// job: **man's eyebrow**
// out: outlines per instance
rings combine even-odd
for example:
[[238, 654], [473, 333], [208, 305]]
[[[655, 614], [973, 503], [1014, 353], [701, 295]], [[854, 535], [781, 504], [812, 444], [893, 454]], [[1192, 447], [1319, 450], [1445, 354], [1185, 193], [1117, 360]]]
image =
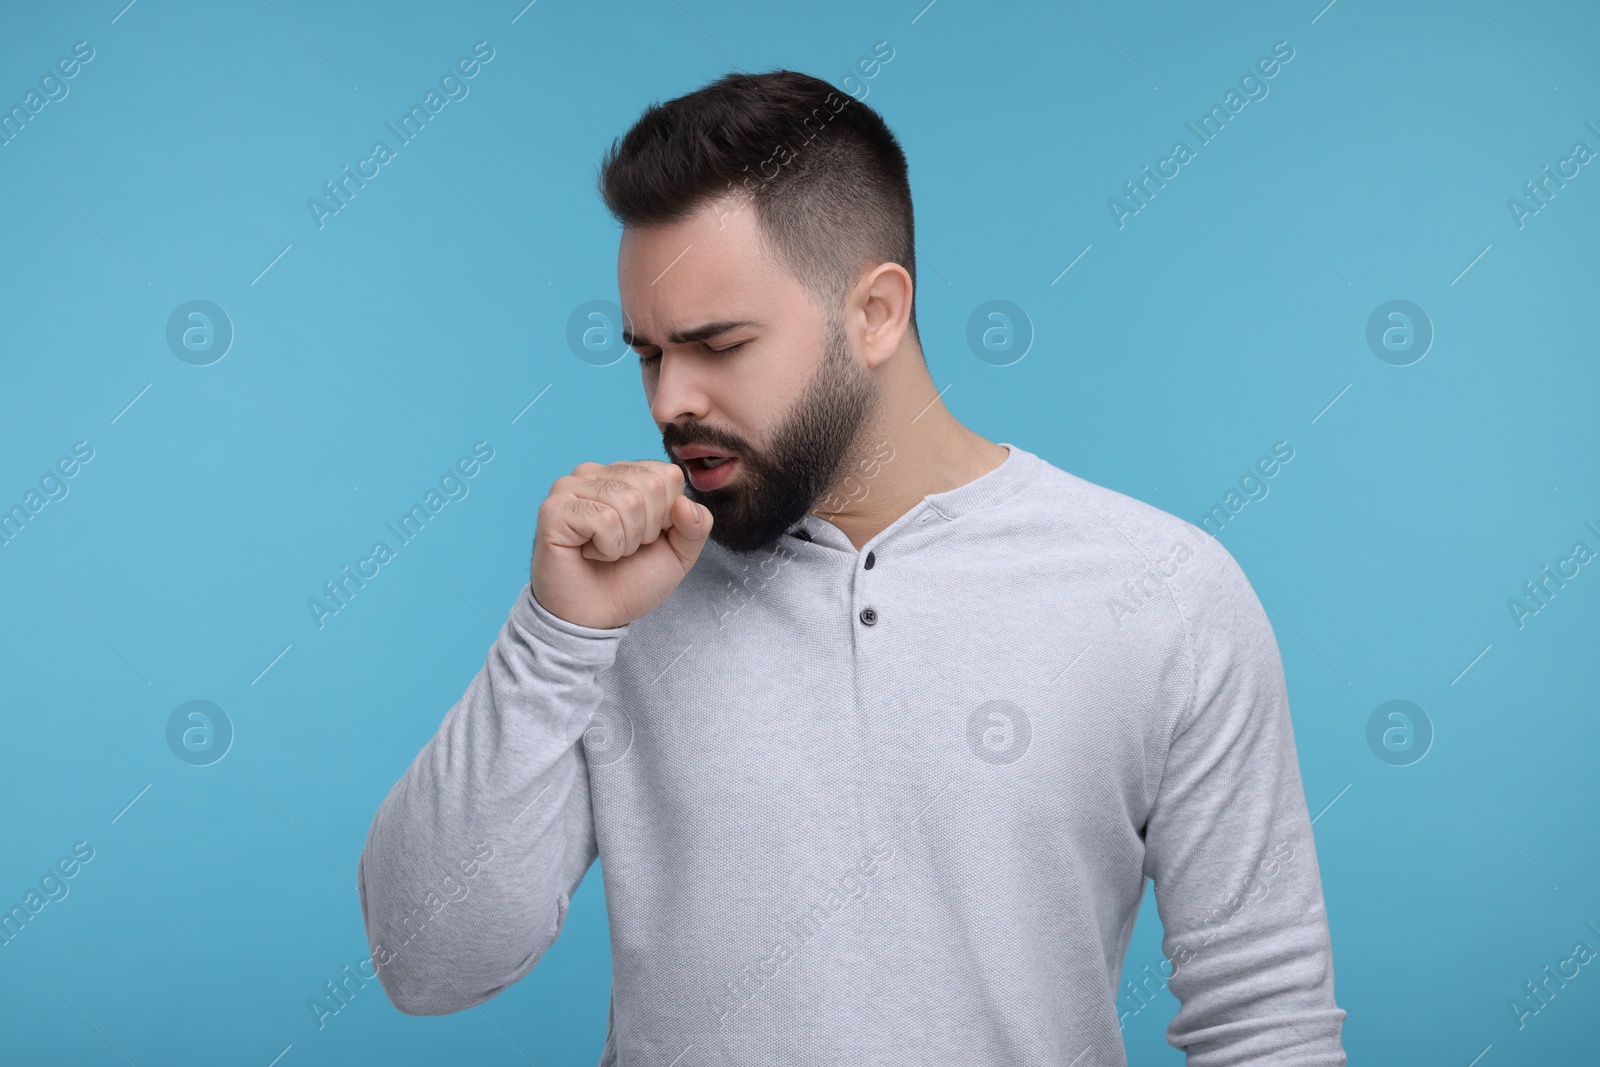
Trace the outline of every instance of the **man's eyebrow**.
[[[688, 329], [673, 333], [668, 336], [668, 342], [675, 344], [692, 343], [707, 340], [729, 331], [744, 327], [761, 325], [753, 320], [720, 320], [707, 323]], [[650, 346], [654, 343], [633, 333], [625, 327], [621, 334], [625, 344], [631, 347], [642, 346]]]

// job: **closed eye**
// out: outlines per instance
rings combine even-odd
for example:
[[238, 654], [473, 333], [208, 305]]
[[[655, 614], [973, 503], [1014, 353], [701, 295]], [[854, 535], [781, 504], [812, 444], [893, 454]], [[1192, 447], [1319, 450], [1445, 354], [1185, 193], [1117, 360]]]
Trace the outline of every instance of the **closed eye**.
[[[727, 354], [737, 351], [750, 342], [746, 341], [720, 348], [714, 348], [707, 344], [703, 344], [706, 350], [714, 354]], [[661, 357], [659, 350], [653, 355], [647, 356], [640, 354], [640, 366], [648, 366], [658, 362]]]

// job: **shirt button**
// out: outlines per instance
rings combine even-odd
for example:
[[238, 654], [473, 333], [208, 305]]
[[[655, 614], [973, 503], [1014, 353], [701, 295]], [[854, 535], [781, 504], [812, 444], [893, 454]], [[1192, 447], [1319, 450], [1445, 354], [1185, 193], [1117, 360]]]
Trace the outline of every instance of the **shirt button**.
[[875, 562], [875, 552], [869, 550], [864, 563], [864, 569], [872, 569]]
[[877, 620], [877, 614], [874, 608], [869, 607], [862, 609], [859, 616], [862, 623], [869, 626], [874, 625]]

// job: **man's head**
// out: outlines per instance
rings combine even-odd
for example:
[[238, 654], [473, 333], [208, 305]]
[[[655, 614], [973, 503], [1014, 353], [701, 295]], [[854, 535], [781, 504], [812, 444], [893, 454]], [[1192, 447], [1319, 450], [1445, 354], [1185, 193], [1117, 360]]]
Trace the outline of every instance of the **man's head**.
[[[639, 352], [645, 392], [668, 451], [692, 478], [689, 493], [715, 515], [712, 538], [735, 552], [769, 547], [828, 492], [850, 458], [871, 445], [860, 440], [880, 406], [879, 384], [873, 375], [905, 341], [915, 346], [912, 208], [903, 152], [877, 112], [810, 76], [782, 71], [757, 76], [731, 74], [691, 94], [650, 108], [608, 152], [600, 170], [601, 195], [624, 228], [618, 270], [628, 343]], [[720, 484], [674, 449], [699, 444], [736, 456]]]

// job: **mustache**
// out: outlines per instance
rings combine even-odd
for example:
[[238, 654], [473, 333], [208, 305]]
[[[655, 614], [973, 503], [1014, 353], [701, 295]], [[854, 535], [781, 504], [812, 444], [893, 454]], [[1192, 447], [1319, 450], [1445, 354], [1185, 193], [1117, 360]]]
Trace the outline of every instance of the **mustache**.
[[709, 433], [699, 428], [686, 429], [672, 428], [663, 432], [663, 445], [668, 452], [675, 447], [697, 444], [726, 450], [730, 453], [744, 454], [748, 451], [744, 441], [728, 439], [719, 434]]

